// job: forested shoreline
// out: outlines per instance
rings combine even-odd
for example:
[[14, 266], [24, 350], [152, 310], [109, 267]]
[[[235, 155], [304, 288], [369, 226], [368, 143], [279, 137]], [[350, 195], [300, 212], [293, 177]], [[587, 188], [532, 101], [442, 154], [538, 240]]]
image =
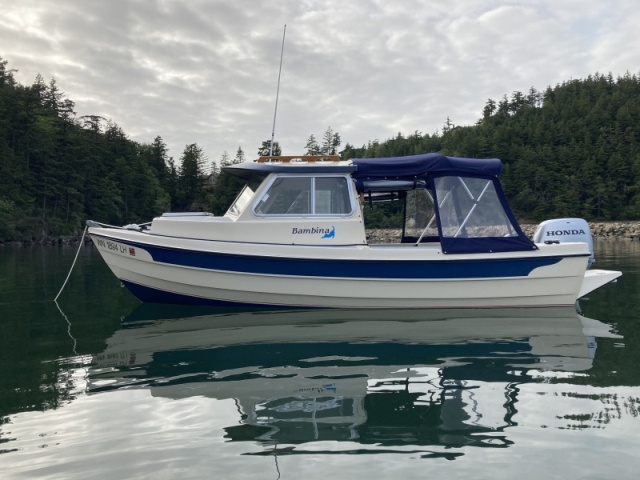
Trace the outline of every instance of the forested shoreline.
[[[232, 159], [227, 153], [211, 162], [197, 144], [186, 145], [180, 159], [172, 159], [160, 134], [149, 144], [133, 142], [116, 123], [95, 115], [76, 117], [73, 100], [67, 99], [53, 78], [47, 83], [39, 75], [28, 87], [17, 82], [6, 60], [0, 59], [0, 241], [19, 241], [81, 235], [86, 218], [116, 225], [144, 222], [167, 210], [206, 210], [221, 215], [243, 183], [221, 172], [219, 166], [251, 159], [240, 146]], [[441, 131], [426, 135], [418, 130], [382, 141], [374, 140], [358, 148], [348, 143], [341, 149], [341, 158], [395, 156], [433, 152], [466, 157], [498, 157], [506, 164], [502, 179], [506, 193], [519, 220], [530, 223], [553, 217], [582, 217], [591, 222], [633, 221], [640, 219], [640, 79], [636, 74], [620, 76], [596, 74], [581, 80], [570, 80], [542, 91], [514, 92], [498, 101], [489, 99], [474, 126], [457, 126], [447, 118]], [[282, 154], [327, 153], [340, 152], [341, 136], [329, 127], [319, 143], [312, 133], [300, 151]], [[387, 228], [387, 210], [370, 211], [368, 221], [373, 228]], [[252, 151], [264, 154], [265, 142]]]

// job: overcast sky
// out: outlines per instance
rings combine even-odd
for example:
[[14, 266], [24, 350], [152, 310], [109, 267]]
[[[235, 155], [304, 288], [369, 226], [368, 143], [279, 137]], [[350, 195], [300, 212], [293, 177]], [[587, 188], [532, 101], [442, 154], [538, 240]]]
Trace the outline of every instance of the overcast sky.
[[302, 154], [310, 133], [320, 139], [329, 125], [344, 141], [356, 146], [414, 132], [433, 133], [441, 129], [448, 116], [455, 125], [474, 124], [488, 99], [498, 100], [514, 91], [543, 90], [569, 79], [580, 79], [597, 72], [618, 75], [640, 73], [640, 5], [637, 0], [513, 0], [79, 0], [0, 0], [0, 55], [16, 73], [17, 81], [30, 86], [39, 72], [47, 83], [54, 77], [65, 96], [75, 102], [77, 115], [100, 115], [118, 124], [132, 140], [148, 144], [160, 134], [177, 161], [187, 144], [198, 143], [210, 160], [218, 160], [225, 150], [232, 158], [240, 145], [251, 160], [262, 142], [271, 138], [283, 29], [287, 24], [275, 137], [286, 154]]

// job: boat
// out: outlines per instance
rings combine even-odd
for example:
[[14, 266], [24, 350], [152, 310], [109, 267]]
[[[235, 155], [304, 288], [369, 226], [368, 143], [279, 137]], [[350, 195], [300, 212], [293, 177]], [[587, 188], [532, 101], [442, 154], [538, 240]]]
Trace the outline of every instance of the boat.
[[[593, 262], [592, 238], [585, 219], [556, 219], [541, 223], [532, 240], [524, 234], [508, 204], [498, 177], [504, 166], [499, 159], [471, 159], [431, 153], [401, 157], [340, 160], [339, 156], [265, 156], [253, 161], [226, 166], [223, 170], [248, 182], [222, 217], [206, 212], [167, 212], [143, 225], [110, 226], [89, 219], [87, 232], [113, 274], [142, 302], [285, 308], [338, 308], [391, 309], [537, 307], [576, 305], [576, 301], [598, 288], [617, 279], [622, 272], [589, 268]], [[397, 241], [376, 244], [368, 240], [366, 226], [368, 202], [397, 202], [405, 216]]]

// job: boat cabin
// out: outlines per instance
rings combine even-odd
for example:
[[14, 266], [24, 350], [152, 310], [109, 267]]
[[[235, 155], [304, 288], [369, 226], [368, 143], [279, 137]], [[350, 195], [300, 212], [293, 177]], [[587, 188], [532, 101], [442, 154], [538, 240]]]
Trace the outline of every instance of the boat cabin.
[[365, 203], [396, 201], [400, 203], [404, 215], [398, 244], [420, 246], [437, 243], [444, 253], [470, 253], [532, 250], [537, 248], [523, 233], [508, 206], [498, 179], [503, 164], [497, 159], [469, 159], [432, 154], [405, 157], [340, 160], [338, 156], [294, 156], [260, 157], [257, 161], [227, 166], [223, 170], [248, 181], [223, 217], [215, 217], [207, 213], [192, 215], [168, 214], [154, 219], [151, 229], [153, 234], [174, 235], [179, 231], [180, 236], [216, 240], [278, 244], [338, 246], [367, 244], [365, 230], [366, 212]]

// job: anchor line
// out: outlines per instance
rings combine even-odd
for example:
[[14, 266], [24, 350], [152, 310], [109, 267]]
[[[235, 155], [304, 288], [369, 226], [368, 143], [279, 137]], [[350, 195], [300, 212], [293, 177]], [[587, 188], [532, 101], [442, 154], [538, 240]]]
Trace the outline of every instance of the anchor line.
[[88, 227], [85, 226], [81, 240], [73, 262], [65, 280], [60, 290], [54, 299], [54, 302], [58, 303], [57, 302], [58, 297], [60, 296], [66, 285], [69, 279], [77, 260], [80, 250], [81, 249], [84, 242], [84, 240]]

